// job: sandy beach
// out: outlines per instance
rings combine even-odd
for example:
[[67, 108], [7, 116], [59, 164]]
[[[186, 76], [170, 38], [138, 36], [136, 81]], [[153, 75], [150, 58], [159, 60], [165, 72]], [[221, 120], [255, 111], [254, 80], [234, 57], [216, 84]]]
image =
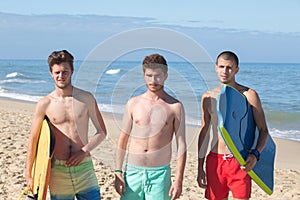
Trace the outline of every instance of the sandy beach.
[[[24, 173], [26, 156], [27, 145], [32, 117], [34, 112], [35, 104], [31, 103], [6, 99], [0, 99], [0, 164], [0, 199], [11, 200], [16, 200], [26, 185]], [[253, 182], [252, 193], [252, 199], [300, 199], [300, 162], [298, 153], [300, 152], [300, 143], [293, 141], [274, 138], [277, 146], [277, 150], [275, 166], [275, 182], [274, 193], [270, 196], [266, 194]], [[113, 173], [115, 148], [119, 130], [118, 128], [119, 118], [108, 113], [102, 113], [108, 130], [108, 137], [92, 154], [96, 172], [100, 187], [102, 199], [118, 199], [118, 196], [114, 189], [114, 175]], [[204, 190], [198, 187], [196, 182], [197, 170], [196, 138], [194, 134], [198, 132], [198, 128], [191, 127], [187, 127], [187, 135], [191, 135], [189, 145], [188, 157], [185, 172], [184, 186], [182, 195], [180, 199], [188, 200], [199, 199], [204, 199]], [[172, 176], [174, 176], [176, 162], [174, 158], [170, 166], [173, 166], [172, 172]]]

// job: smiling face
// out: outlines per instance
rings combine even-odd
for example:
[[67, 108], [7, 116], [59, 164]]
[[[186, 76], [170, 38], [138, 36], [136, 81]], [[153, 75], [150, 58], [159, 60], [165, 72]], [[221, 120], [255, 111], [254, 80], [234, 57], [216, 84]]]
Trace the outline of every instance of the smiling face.
[[239, 70], [239, 68], [235, 62], [233, 60], [229, 59], [225, 59], [221, 57], [219, 57], [216, 66], [216, 70], [220, 83], [225, 84], [235, 83], [235, 74], [237, 74]]
[[146, 68], [144, 73], [144, 77], [146, 84], [147, 88], [152, 92], [157, 92], [163, 89], [164, 85], [164, 82], [167, 78], [167, 73], [164, 73], [162, 69], [160, 68], [153, 69], [151, 68]]
[[55, 64], [52, 66], [51, 75], [52, 76], [55, 83], [56, 87], [62, 89], [66, 88], [71, 85], [71, 77], [73, 73], [73, 71], [69, 63], [65, 62], [59, 64]]

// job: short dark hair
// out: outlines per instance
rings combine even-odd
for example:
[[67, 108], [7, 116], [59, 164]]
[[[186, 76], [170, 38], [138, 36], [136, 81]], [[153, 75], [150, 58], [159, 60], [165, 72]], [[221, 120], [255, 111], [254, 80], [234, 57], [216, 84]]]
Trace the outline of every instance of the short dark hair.
[[143, 72], [145, 72], [146, 68], [156, 69], [157, 68], [161, 68], [165, 74], [168, 72], [168, 67], [167, 62], [163, 56], [156, 53], [157, 54], [152, 54], [148, 56], [145, 57], [142, 64], [143, 68]]
[[224, 60], [231, 60], [235, 62], [238, 68], [239, 64], [239, 60], [238, 57], [234, 52], [230, 51], [223, 51], [223, 52], [219, 54], [216, 60], [216, 64], [218, 64], [218, 60], [221, 56]]
[[55, 51], [50, 54], [48, 58], [48, 63], [50, 71], [51, 73], [52, 71], [52, 66], [56, 64], [60, 64], [64, 62], [65, 62], [69, 63], [72, 71], [74, 70], [73, 61], [74, 63], [74, 57], [66, 50], [63, 50], [59, 51]]

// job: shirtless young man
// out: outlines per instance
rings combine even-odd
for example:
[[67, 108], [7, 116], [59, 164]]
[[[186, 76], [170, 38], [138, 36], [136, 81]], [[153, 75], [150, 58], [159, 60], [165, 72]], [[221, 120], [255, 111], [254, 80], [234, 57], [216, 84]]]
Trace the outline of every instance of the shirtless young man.
[[[205, 196], [208, 199], [227, 199], [229, 191], [230, 190], [235, 199], [249, 199], [251, 192], [251, 179], [247, 172], [251, 170], [255, 165], [260, 154], [265, 146], [268, 136], [268, 130], [263, 109], [258, 94], [253, 90], [245, 86], [238, 84], [235, 80], [235, 76], [239, 70], [239, 64], [238, 57], [233, 52], [225, 51], [220, 54], [217, 58], [216, 65], [216, 70], [220, 84], [218, 88], [213, 89], [204, 93], [202, 97], [202, 126], [200, 132], [198, 143], [198, 150], [199, 154], [198, 163], [198, 174], [197, 181], [199, 186], [206, 189]], [[245, 95], [249, 103], [253, 108], [254, 118], [260, 134], [258, 139], [258, 143], [255, 150], [247, 157], [245, 166], [241, 167], [240, 166], [227, 147], [220, 133], [218, 133], [218, 123], [216, 107], [217, 99], [221, 90], [222, 84], [227, 84], [233, 87]], [[203, 167], [205, 159], [205, 155], [200, 155], [203, 153], [201, 148], [208, 144], [204, 144], [205, 138], [210, 129], [212, 129], [214, 137], [218, 139], [212, 143], [212, 148], [206, 159], [206, 174]]]
[[[168, 77], [166, 60], [160, 54], [153, 54], [145, 57], [143, 64], [144, 77], [148, 91], [139, 96], [131, 98], [127, 103], [125, 111], [116, 154], [115, 187], [116, 191], [121, 195], [121, 199], [157, 199], [161, 200], [168, 199], [176, 199], [181, 195], [186, 157], [185, 122], [185, 115], [183, 105], [164, 91], [164, 82]], [[170, 163], [172, 154], [172, 142], [173, 136], [175, 136], [177, 145], [177, 171], [175, 181], [171, 183]], [[123, 177], [122, 166], [126, 152], [128, 144], [128, 155], [125, 172]]]
[[[26, 179], [29, 189], [33, 188], [33, 180], [31, 176], [32, 167], [36, 153], [37, 144], [39, 136], [39, 131], [46, 115], [49, 119], [56, 138], [56, 143], [50, 178], [50, 189], [51, 199], [64, 199], [73, 200], [76, 195], [77, 200], [84, 199], [100, 199], [100, 191], [90, 155], [90, 151], [100, 144], [106, 136], [106, 129], [95, 99], [91, 93], [79, 89], [72, 86], [71, 77], [74, 71], [73, 62], [73, 56], [66, 50], [53, 52], [48, 58], [50, 72], [55, 84], [55, 90], [43, 98], [37, 103], [32, 123], [26, 161]], [[91, 119], [96, 130], [95, 135], [88, 142], [88, 129], [89, 119]]]

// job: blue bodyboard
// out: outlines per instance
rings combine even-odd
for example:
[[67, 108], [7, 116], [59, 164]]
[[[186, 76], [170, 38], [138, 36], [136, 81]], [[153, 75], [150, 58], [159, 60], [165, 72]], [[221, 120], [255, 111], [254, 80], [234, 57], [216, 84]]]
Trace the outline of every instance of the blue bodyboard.
[[[217, 106], [218, 118], [218, 126], [221, 134], [226, 144], [241, 166], [245, 165], [245, 161], [250, 151], [256, 147], [257, 141], [259, 134], [253, 117], [252, 106], [248, 102], [245, 96], [235, 89], [227, 85], [223, 85], [219, 97]], [[269, 195], [273, 194], [274, 176], [274, 163], [276, 148], [276, 146], [270, 135], [269, 136], [265, 147], [261, 153], [260, 158], [257, 162], [254, 168], [250, 171], [248, 173], [252, 180]]]

